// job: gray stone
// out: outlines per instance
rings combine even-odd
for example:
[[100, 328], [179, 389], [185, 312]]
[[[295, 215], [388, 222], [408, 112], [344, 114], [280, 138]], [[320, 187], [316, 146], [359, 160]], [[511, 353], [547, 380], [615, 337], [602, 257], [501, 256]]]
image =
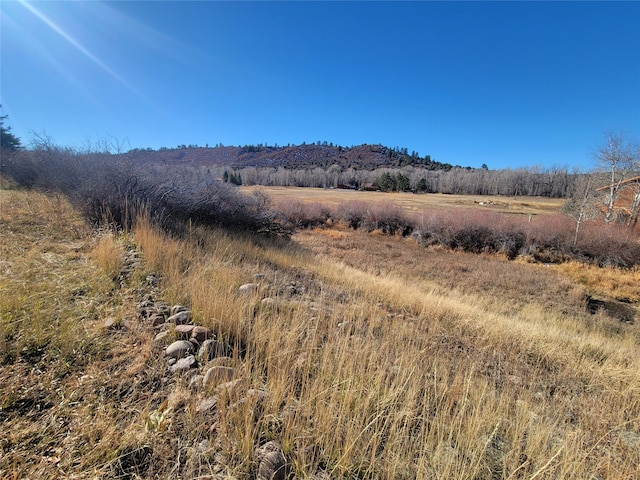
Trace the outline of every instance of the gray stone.
[[171, 366], [170, 369], [173, 373], [181, 373], [189, 370], [196, 367], [197, 363], [195, 358], [193, 355], [189, 355], [176, 361], [176, 363]]
[[257, 480], [285, 480], [288, 475], [287, 461], [282, 451], [273, 451], [266, 454], [260, 463], [258, 469]]
[[176, 325], [181, 325], [190, 323], [191, 317], [191, 312], [187, 310], [183, 310], [185, 311], [180, 311], [170, 316], [167, 321]]
[[154, 337], [153, 342], [154, 344], [159, 345], [168, 345], [171, 339], [171, 336], [169, 331], [166, 330], [159, 333]]
[[261, 463], [264, 458], [268, 453], [275, 452], [281, 452], [282, 448], [279, 442], [272, 440], [267, 442], [261, 446], [254, 449], [254, 454], [257, 464]]
[[186, 324], [178, 324], [175, 328], [176, 337], [179, 339], [184, 339], [186, 340], [190, 338], [192, 332], [195, 327], [194, 325]]
[[242, 378], [238, 378], [229, 382], [223, 383], [214, 388], [214, 393], [219, 396], [224, 395], [228, 399], [232, 400], [234, 399], [238, 399], [243, 389], [246, 385], [246, 381]]
[[178, 359], [186, 357], [194, 351], [194, 346], [191, 342], [184, 340], [178, 340], [166, 347], [165, 354], [166, 356]]
[[240, 293], [250, 295], [257, 293], [259, 286], [257, 283], [246, 283], [248, 284], [241, 285], [238, 290]]
[[173, 306], [172, 306], [169, 312], [171, 316], [183, 311], [187, 311], [189, 309], [185, 306], [181, 305], [175, 305]]
[[204, 341], [213, 337], [213, 334], [210, 329], [202, 326], [194, 326], [191, 332], [191, 338], [199, 344], [203, 344]]
[[230, 367], [220, 366], [214, 366], [209, 368], [205, 374], [203, 381], [204, 388], [211, 387], [215, 387], [221, 384], [232, 380], [235, 373], [234, 369]]
[[107, 330], [116, 330], [122, 327], [121, 322], [117, 321], [114, 317], [110, 317], [105, 320], [104, 324], [104, 328]]
[[211, 396], [202, 400], [198, 406], [197, 410], [200, 412], [204, 412], [212, 410], [216, 408], [217, 402], [217, 397], [215, 396]]
[[165, 318], [163, 315], [159, 314], [155, 314], [149, 318], [152, 324], [152, 327], [157, 327], [157, 326], [165, 323]]
[[231, 350], [227, 345], [217, 341], [213, 339], [207, 339], [202, 343], [198, 352], [198, 360], [203, 363], [207, 362], [217, 357], [224, 356]]

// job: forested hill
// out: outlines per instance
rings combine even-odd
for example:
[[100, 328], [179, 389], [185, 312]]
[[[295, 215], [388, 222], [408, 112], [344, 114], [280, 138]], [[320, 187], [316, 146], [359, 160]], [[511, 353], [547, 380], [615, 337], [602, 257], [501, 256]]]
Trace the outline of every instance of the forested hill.
[[156, 151], [152, 150], [136, 149], [129, 152], [141, 160], [171, 162], [178, 161], [192, 165], [225, 166], [233, 168], [256, 167], [282, 167], [290, 169], [325, 168], [336, 164], [344, 169], [349, 168], [372, 170], [383, 167], [401, 167], [410, 165], [431, 170], [450, 170], [453, 166], [446, 163], [441, 163], [431, 159], [429, 155], [421, 156], [416, 151], [410, 152], [405, 148], [391, 148], [380, 145], [362, 145], [349, 147], [335, 146], [326, 142], [283, 147], [259, 145], [250, 145], [239, 147], [218, 145], [213, 148], [183, 145], [173, 149], [162, 148]]

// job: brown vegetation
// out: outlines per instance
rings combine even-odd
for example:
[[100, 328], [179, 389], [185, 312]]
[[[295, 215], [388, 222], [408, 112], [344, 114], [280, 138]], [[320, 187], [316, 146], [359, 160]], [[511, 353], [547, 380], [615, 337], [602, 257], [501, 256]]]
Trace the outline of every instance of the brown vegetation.
[[[340, 227], [302, 231], [285, 243], [192, 225], [180, 240], [158, 230], [147, 219], [138, 222], [131, 236], [93, 236], [63, 199], [26, 192], [2, 192], [1, 363], [0, 413], [5, 429], [1, 440], [0, 477], [9, 478], [254, 478], [260, 472], [254, 449], [277, 440], [289, 472], [303, 478], [461, 478], [490, 479], [539, 478], [636, 478], [640, 472], [639, 325], [622, 323], [599, 311], [592, 315], [583, 306], [598, 274], [617, 280], [632, 301], [639, 295], [630, 271], [591, 267], [580, 282], [573, 281], [581, 267], [570, 263], [573, 273], [539, 265], [418, 245], [415, 240]], [[153, 328], [138, 318], [133, 305], [148, 292], [167, 302], [188, 304], [197, 321], [234, 347], [232, 364], [244, 380], [243, 393], [252, 388], [268, 392], [263, 402], [221, 403], [218, 409], [198, 412], [199, 403], [213, 392], [189, 389], [189, 378], [171, 374], [152, 344]], [[254, 297], [240, 294], [237, 287], [258, 277], [260, 285]], [[115, 317], [118, 328], [103, 328], [107, 317]]]

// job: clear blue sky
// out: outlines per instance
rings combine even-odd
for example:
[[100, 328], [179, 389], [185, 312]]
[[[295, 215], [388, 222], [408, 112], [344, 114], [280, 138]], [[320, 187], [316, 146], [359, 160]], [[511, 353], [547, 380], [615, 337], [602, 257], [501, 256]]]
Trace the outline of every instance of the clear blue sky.
[[0, 101], [13, 131], [27, 144], [34, 132], [45, 132], [59, 144], [81, 146], [105, 137], [127, 140], [130, 147], [171, 147], [181, 144], [296, 144], [323, 140], [347, 146], [368, 143], [405, 147], [445, 163], [496, 168], [527, 166], [591, 166], [593, 149], [602, 141], [604, 130], [620, 131], [640, 139], [640, 2], [280, 2], [25, 2], [1, 1]]

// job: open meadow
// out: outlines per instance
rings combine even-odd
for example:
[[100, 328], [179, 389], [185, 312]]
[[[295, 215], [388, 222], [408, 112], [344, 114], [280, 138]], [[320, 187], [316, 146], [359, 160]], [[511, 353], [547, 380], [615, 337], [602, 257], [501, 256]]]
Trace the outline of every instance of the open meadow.
[[433, 193], [433, 194], [391, 193], [372, 191], [360, 191], [344, 189], [333, 189], [286, 187], [253, 186], [241, 188], [246, 192], [252, 192], [256, 190], [262, 190], [276, 203], [289, 201], [318, 202], [333, 206], [352, 201], [358, 201], [370, 203], [382, 203], [391, 202], [401, 207], [410, 213], [418, 214], [431, 209], [443, 210], [470, 208], [506, 213], [534, 215], [542, 213], [558, 212], [565, 200], [560, 198], [536, 197], [515, 197], [476, 195], [461, 195]]
[[[420, 244], [415, 237], [350, 228], [339, 222], [296, 231], [289, 241], [193, 225], [180, 237], [164, 232], [142, 215], [129, 231], [89, 228], [63, 197], [12, 189], [0, 191], [0, 455], [0, 477], [19, 479], [89, 478], [328, 479], [631, 479], [640, 477], [640, 328], [635, 315], [640, 297], [640, 271], [571, 262], [548, 264], [492, 253], [473, 253]], [[361, 201], [394, 199], [408, 210], [468, 208], [496, 209], [541, 217], [557, 213], [561, 200], [464, 197], [328, 190], [268, 188], [274, 203], [291, 200], [340, 203], [350, 195]], [[216, 348], [181, 370], [168, 357], [166, 347], [184, 336], [187, 327], [166, 320], [175, 304], [189, 309], [189, 321], [208, 330]], [[591, 295], [622, 303], [633, 313], [621, 320], [605, 308], [588, 310]]]

